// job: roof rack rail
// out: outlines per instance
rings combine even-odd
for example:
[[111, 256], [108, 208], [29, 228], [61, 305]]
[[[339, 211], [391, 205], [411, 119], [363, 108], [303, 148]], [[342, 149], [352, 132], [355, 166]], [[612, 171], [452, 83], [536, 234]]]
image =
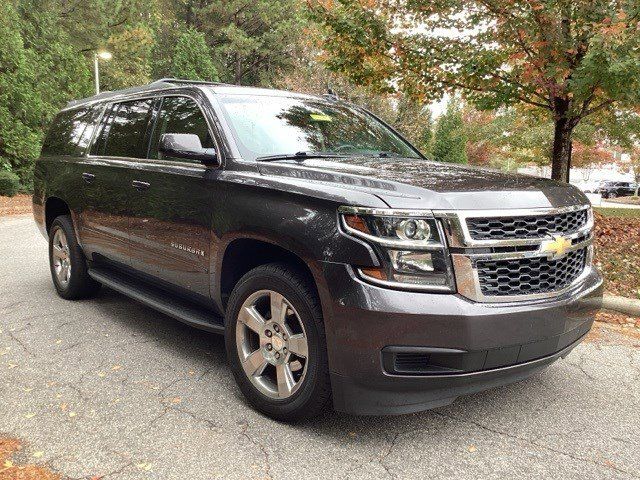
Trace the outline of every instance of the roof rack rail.
[[216, 85], [226, 85], [221, 82], [208, 81], [200, 80], [178, 79], [180, 78], [165, 77], [167, 78], [162, 78], [149, 83], [149, 85], [152, 85], [160, 83], [188, 84], [195, 84]]

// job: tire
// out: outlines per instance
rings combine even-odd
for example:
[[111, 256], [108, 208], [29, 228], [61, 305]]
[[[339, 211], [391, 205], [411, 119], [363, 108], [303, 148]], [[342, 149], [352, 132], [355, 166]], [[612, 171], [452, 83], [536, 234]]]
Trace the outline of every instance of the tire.
[[[315, 291], [305, 276], [287, 264], [274, 263], [257, 267], [245, 274], [234, 287], [227, 306], [225, 318], [225, 341], [228, 360], [237, 384], [249, 403], [260, 412], [279, 421], [292, 422], [308, 419], [321, 413], [330, 402], [331, 393], [324, 327], [319, 300]], [[284, 305], [278, 309], [272, 309], [272, 305]], [[250, 311], [259, 315], [246, 315]]]
[[86, 260], [83, 252], [77, 242], [71, 218], [68, 214], [54, 218], [49, 233], [49, 264], [54, 285], [59, 296], [68, 300], [76, 300], [92, 297], [99, 291], [101, 284], [92, 279], [88, 274]]
[[616, 192], [612, 192], [608, 194], [607, 198], [617, 198], [618, 196]]

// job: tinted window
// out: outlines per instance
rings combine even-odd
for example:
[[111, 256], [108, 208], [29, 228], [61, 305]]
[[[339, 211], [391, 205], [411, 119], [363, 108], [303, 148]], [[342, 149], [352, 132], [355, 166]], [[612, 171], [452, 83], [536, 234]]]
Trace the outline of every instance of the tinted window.
[[145, 139], [152, 99], [146, 99], [114, 104], [106, 119], [102, 131], [94, 149], [92, 152], [101, 155], [122, 157], [145, 158]]
[[96, 118], [94, 112], [90, 109], [85, 108], [60, 112], [54, 119], [43, 144], [42, 155], [62, 155], [67, 156], [82, 155], [88, 143], [87, 137], [91, 134], [85, 135], [85, 130], [93, 130], [86, 127]]
[[202, 112], [193, 99], [187, 97], [173, 96], [164, 98], [161, 107], [153, 136], [149, 158], [168, 158], [158, 154], [158, 144], [162, 135], [166, 133], [184, 133], [195, 134], [199, 136], [201, 143], [204, 148], [211, 148], [216, 147], [209, 132], [206, 120]]

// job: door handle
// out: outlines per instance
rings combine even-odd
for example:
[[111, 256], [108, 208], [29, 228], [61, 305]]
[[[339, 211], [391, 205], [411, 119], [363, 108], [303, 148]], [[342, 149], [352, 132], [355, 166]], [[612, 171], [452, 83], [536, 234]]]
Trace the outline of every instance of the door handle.
[[141, 181], [134, 180], [131, 185], [139, 191], [147, 190], [150, 186], [150, 183], [145, 182]]
[[86, 173], [86, 172], [81, 174], [84, 181], [88, 184], [92, 184], [95, 179], [95, 175], [90, 173]]

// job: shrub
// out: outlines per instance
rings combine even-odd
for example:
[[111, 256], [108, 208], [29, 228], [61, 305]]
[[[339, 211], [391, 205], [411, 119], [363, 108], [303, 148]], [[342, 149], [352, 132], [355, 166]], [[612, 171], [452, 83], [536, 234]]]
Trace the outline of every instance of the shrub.
[[0, 171], [0, 196], [7, 196], [12, 197], [18, 193], [20, 186], [19, 177], [15, 174], [11, 172], [7, 171]]

